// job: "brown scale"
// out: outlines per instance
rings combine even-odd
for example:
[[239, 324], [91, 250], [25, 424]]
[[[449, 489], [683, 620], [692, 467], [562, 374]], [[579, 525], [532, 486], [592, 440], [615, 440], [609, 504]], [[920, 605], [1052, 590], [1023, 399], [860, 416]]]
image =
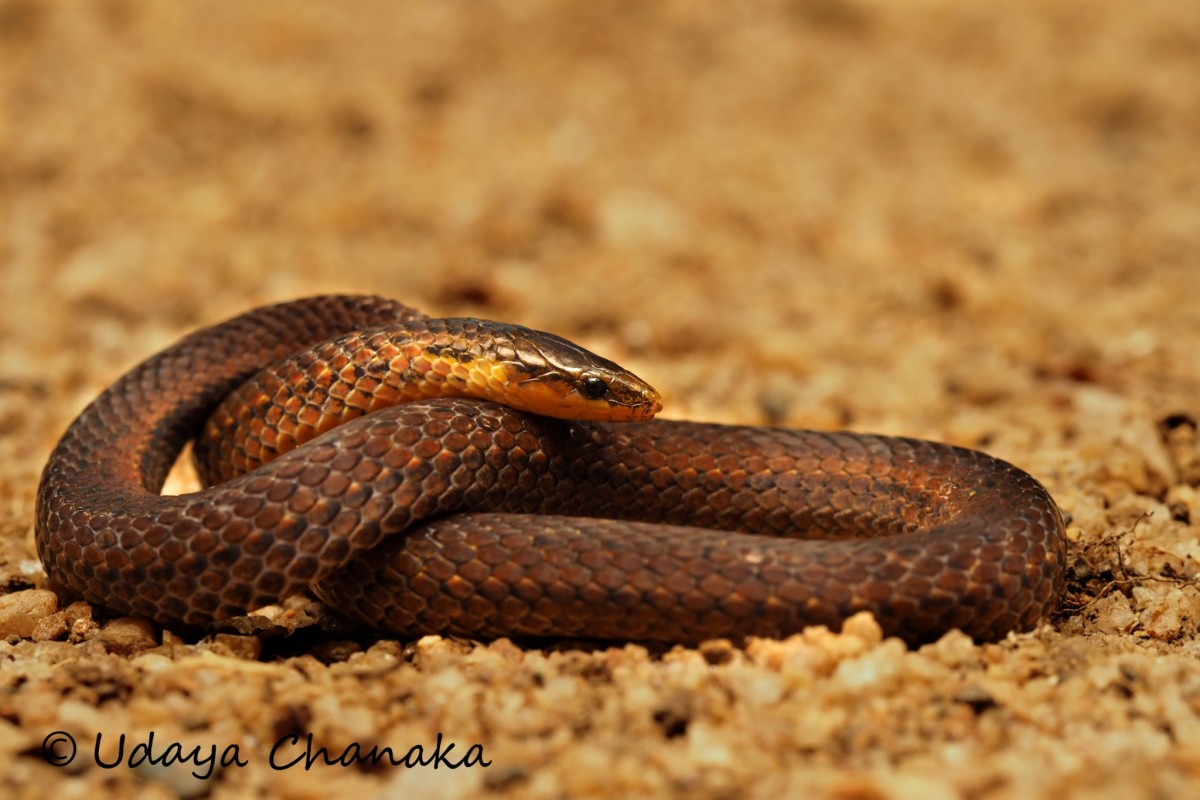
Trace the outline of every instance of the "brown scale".
[[[713, 637], [782, 636], [816, 623], [837, 628], [848, 615], [869, 609], [887, 632], [921, 643], [956, 627], [981, 640], [1029, 629], [1053, 610], [1064, 583], [1065, 536], [1059, 511], [1041, 484], [1015, 467], [975, 451], [902, 438], [672, 422], [614, 422], [553, 419], [470, 397], [423, 399], [359, 414], [403, 395], [415, 374], [421, 389], [515, 384], [517, 401], [562, 417], [572, 404], [586, 415], [644, 419], [657, 410], [657, 395], [635, 377], [555, 336], [477, 320], [426, 320], [398, 303], [367, 297], [320, 297], [257, 310], [191, 336], [135, 368], [94, 401], [68, 429], [49, 460], [39, 488], [36, 543], [50, 578], [94, 603], [167, 622], [209, 623], [309, 588], [341, 611], [396, 634], [553, 635], [691, 642]], [[194, 494], [166, 498], [156, 493], [185, 441], [202, 434], [197, 449], [214, 486]], [[272, 364], [275, 368], [239, 389], [246, 379]]]

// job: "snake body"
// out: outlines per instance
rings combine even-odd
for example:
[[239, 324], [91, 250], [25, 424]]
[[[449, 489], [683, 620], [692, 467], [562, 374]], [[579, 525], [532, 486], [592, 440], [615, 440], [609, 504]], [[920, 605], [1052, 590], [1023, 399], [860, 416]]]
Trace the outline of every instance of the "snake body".
[[[526, 339], [525, 329], [478, 321], [430, 320], [400, 303], [373, 297], [325, 296], [265, 307], [193, 334], [136, 367], [100, 395], [69, 427], [49, 459], [38, 491], [37, 550], [52, 581], [96, 604], [168, 623], [210, 624], [307, 589], [340, 611], [376, 627], [407, 636], [436, 632], [474, 636], [541, 635], [690, 642], [717, 637], [782, 636], [819, 623], [836, 629], [853, 612], [872, 611], [886, 633], [918, 644], [957, 627], [981, 641], [1032, 628], [1053, 610], [1064, 584], [1065, 538], [1061, 516], [1049, 493], [1026, 472], [975, 450], [896, 437], [664, 421], [618, 421], [553, 418], [500, 405], [462, 388], [499, 358], [543, 362], [519, 384], [541, 404], [564, 395], [591, 394], [598, 373], [609, 383], [610, 417], [642, 420], [657, 410], [654, 391], [622, 369], [554, 337]], [[159, 490], [185, 442], [197, 437], [202, 470], [214, 485], [193, 494], [161, 497]], [[415, 380], [439, 380], [451, 396], [396, 392], [373, 366], [383, 361]], [[358, 361], [354, 343], [374, 342], [375, 355]], [[324, 396], [324, 411], [311, 409], [305, 392]], [[285, 367], [246, 385], [259, 370], [281, 362]], [[557, 386], [565, 370], [576, 384]]]

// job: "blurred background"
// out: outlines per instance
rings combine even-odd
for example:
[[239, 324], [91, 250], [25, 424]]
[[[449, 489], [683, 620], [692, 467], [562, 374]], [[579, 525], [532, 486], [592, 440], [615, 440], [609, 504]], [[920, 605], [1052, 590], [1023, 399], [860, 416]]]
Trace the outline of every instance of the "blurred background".
[[[119, 372], [189, 330], [260, 304], [329, 290], [388, 294], [432, 313], [486, 316], [557, 331], [626, 363], [666, 393], [668, 416], [884, 430], [997, 447], [1008, 456], [1069, 439], [1080, 420], [1062, 417], [1080, 384], [1141, 396], [1161, 416], [1193, 408], [1200, 378], [1200, 263], [1200, 6], [1175, 2], [887, 3], [864, 0], [774, 0], [733, 6], [684, 2], [241, 3], [104, 0], [67, 6], [34, 0], [3, 0], [0, 4], [0, 339], [1, 431], [25, 433], [14, 454], [32, 473], [69, 417]], [[29, 396], [53, 402], [31, 410]]]

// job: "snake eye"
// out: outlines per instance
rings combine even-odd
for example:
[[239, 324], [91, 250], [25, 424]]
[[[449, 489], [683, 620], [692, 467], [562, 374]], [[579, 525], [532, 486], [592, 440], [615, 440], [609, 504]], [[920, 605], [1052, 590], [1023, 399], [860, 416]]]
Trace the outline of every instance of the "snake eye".
[[583, 395], [589, 399], [596, 400], [605, 396], [609, 390], [608, 384], [603, 380], [595, 376], [588, 376], [583, 378], [580, 384], [580, 390]]

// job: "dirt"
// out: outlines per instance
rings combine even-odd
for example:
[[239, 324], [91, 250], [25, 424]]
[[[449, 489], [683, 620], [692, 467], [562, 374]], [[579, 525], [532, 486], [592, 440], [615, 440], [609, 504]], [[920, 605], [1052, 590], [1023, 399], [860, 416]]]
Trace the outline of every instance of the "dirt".
[[[914, 798], [1200, 797], [1200, 399], [1200, 8], [1191, 3], [1052, 0], [1009, 4], [811, 0], [713, 5], [682, 2], [357, 4], [0, 1], [0, 632], [0, 792], [9, 797], [603, 796]], [[1059, 612], [1040, 629], [979, 646], [957, 632], [915, 651], [882, 637], [869, 616], [779, 641], [712, 642], [696, 649], [531, 641], [396, 640], [349, 630], [309, 599], [293, 598], [241, 632], [189, 632], [122, 617], [51, 591], [35, 554], [33, 504], [39, 473], [59, 434], [87, 401], [126, 369], [191, 330], [263, 303], [331, 290], [389, 294], [431, 313], [486, 316], [556, 331], [623, 363], [664, 392], [668, 418], [864, 430], [934, 439], [985, 450], [1029, 470], [1051, 490], [1069, 520], [1069, 576]], [[298, 762], [309, 741], [328, 758]]]

